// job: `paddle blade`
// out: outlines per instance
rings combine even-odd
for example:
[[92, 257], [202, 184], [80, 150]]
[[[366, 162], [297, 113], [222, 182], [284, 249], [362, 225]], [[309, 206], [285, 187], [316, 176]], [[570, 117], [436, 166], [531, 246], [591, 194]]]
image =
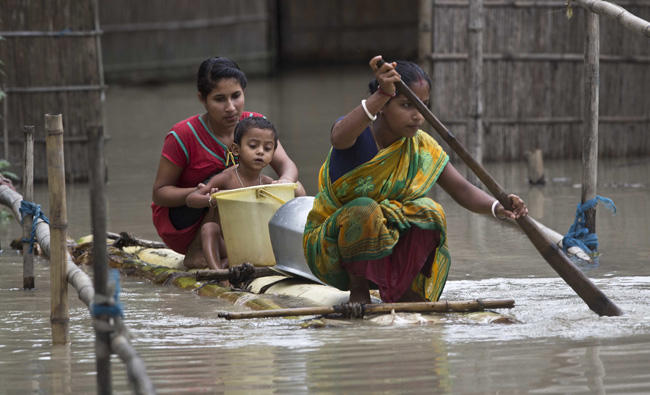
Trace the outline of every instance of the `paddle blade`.
[[592, 311], [601, 316], [619, 316], [624, 313], [601, 291], [593, 283], [558, 247], [556, 244], [547, 239], [528, 216], [517, 218], [517, 222], [539, 252], [543, 257], [568, 285], [582, 298]]

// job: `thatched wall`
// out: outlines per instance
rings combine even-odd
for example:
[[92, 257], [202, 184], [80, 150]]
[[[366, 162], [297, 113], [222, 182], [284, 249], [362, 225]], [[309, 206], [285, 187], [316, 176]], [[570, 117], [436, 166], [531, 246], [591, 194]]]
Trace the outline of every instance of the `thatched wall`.
[[[4, 63], [4, 74], [0, 78], [7, 94], [3, 104], [2, 118], [3, 134], [2, 139], [3, 155], [17, 168], [22, 163], [24, 135], [23, 125], [35, 125], [35, 179], [42, 180], [47, 177], [45, 147], [44, 113], [63, 114], [65, 149], [65, 156], [74, 160], [65, 160], [66, 176], [69, 180], [85, 180], [87, 176], [86, 130], [88, 126], [101, 125], [102, 104], [101, 99], [102, 80], [99, 73], [97, 33], [95, 26], [95, 15], [92, 1], [56, 0], [43, 1], [31, 0], [1, 0], [0, 33], [4, 38], [0, 43], [0, 58]], [[20, 174], [22, 169], [14, 168], [15, 172]]]
[[[580, 158], [582, 150], [583, 72], [585, 11], [578, 7], [573, 8], [573, 19], [567, 19], [565, 1], [513, 1], [484, 0], [483, 50], [484, 62], [482, 89], [484, 100], [483, 118], [485, 127], [483, 158], [489, 160], [507, 160], [522, 159], [525, 151], [540, 147], [547, 158]], [[650, 97], [647, 93], [650, 86], [650, 39], [625, 29], [614, 20], [601, 16], [600, 113], [600, 138], [599, 151], [601, 156], [646, 155], [650, 152]], [[438, 0], [434, 2], [432, 22], [432, 74], [435, 85], [432, 96], [434, 111], [462, 141], [466, 141], [470, 91], [467, 65], [468, 27], [468, 1]], [[620, 3], [631, 12], [646, 20], [650, 20], [650, 0]]]
[[274, 61], [274, 35], [273, 2], [266, 0], [144, 0], [137, 1], [125, 0], [100, 0], [100, 21], [103, 32], [102, 41], [104, 57], [104, 65], [107, 81], [156, 81], [183, 78], [193, 78], [201, 61], [210, 56], [226, 56], [236, 60], [247, 74], [262, 74], [271, 72]]

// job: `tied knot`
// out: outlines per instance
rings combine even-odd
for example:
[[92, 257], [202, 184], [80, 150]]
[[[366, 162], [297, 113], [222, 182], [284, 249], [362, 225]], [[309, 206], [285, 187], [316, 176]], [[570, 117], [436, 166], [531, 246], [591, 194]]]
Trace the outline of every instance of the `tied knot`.
[[49, 220], [41, 210], [41, 206], [33, 202], [22, 200], [21, 205], [19, 210], [21, 215], [21, 223], [24, 222], [24, 218], [29, 215], [33, 216], [32, 217], [32, 226], [29, 239], [22, 239], [22, 242], [29, 243], [29, 253], [33, 253], [33, 247], [36, 240], [36, 230], [39, 219], [48, 224], [50, 223]]
[[345, 318], [352, 318], [359, 319], [364, 317], [365, 311], [365, 305], [361, 303], [343, 303], [338, 305], [333, 306], [336, 313], [341, 314]]
[[229, 267], [229, 282], [234, 285], [243, 283], [247, 281], [254, 275], [255, 271], [255, 267], [251, 264], [245, 261], [243, 264], [233, 267]]

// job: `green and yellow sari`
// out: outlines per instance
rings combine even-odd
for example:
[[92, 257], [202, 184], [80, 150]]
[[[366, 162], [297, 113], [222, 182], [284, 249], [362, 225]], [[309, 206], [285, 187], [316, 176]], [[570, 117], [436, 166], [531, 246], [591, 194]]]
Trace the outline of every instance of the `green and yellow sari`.
[[319, 172], [319, 192], [315, 198], [314, 205], [308, 216], [303, 238], [303, 245], [306, 259], [313, 273], [324, 282], [343, 290], [348, 290], [349, 277], [341, 262], [371, 261], [391, 255], [402, 234], [413, 227], [440, 232], [440, 244], [432, 247], [435, 251], [430, 273], [418, 273], [412, 281], [410, 289], [427, 300], [433, 301], [438, 300], [446, 280], [450, 262], [446, 239], [446, 216], [441, 206], [425, 195], [435, 183], [448, 161], [448, 156], [437, 142], [422, 130], [411, 138], [402, 138], [377, 153], [374, 158], [348, 172], [333, 182], [330, 181], [329, 170], [331, 151]]

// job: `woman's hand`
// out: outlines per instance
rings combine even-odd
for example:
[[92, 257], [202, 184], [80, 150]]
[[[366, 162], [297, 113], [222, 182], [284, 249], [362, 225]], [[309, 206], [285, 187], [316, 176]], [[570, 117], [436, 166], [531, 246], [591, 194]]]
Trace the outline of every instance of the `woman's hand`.
[[381, 67], [377, 67], [378, 60], [382, 60], [382, 55], [374, 56], [370, 61], [370, 66], [374, 73], [380, 89], [388, 95], [395, 95], [396, 91], [395, 82], [399, 81], [401, 78], [395, 69], [398, 63], [394, 62], [390, 63], [384, 62]]
[[513, 209], [512, 211], [505, 209], [500, 203], [496, 205], [495, 211], [497, 218], [505, 218], [516, 219], [527, 215], [528, 210], [523, 200], [518, 196], [514, 194], [509, 194], [508, 197], [509, 200]]

